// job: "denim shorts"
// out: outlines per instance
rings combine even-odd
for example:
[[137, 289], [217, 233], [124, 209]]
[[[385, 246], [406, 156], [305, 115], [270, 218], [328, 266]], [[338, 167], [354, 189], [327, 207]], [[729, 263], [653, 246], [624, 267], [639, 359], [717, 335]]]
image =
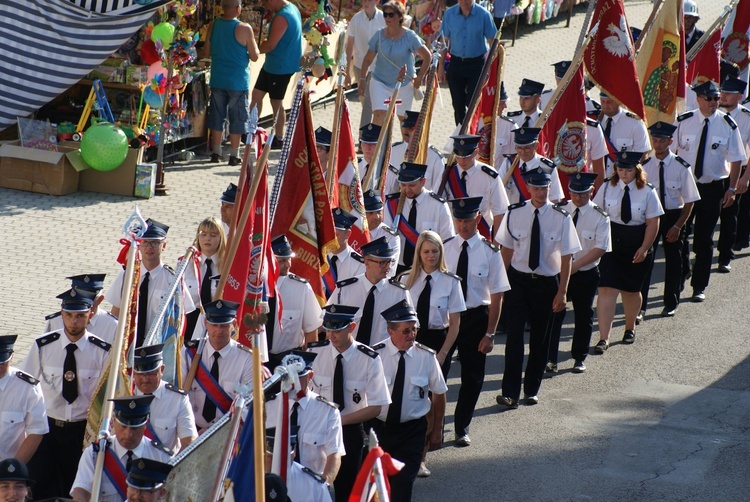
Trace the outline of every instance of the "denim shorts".
[[243, 134], [247, 132], [247, 123], [249, 119], [249, 91], [243, 91], [220, 89], [212, 88], [207, 121], [207, 125], [210, 130], [223, 131], [225, 122], [228, 118], [229, 124], [229, 134]]

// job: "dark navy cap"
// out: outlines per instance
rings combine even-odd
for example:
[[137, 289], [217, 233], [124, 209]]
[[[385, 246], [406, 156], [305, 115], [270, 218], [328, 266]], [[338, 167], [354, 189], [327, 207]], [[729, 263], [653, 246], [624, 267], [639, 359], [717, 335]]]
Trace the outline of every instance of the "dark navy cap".
[[297, 255], [292, 250], [291, 245], [288, 240], [284, 234], [282, 234], [272, 239], [271, 243], [273, 254], [278, 257], [285, 258], [291, 258]]
[[14, 351], [14, 344], [17, 339], [17, 335], [5, 335], [0, 337], [0, 364], [7, 362], [10, 358]]
[[640, 36], [642, 32], [642, 29], [635, 27], [630, 26], [630, 29], [633, 41], [634, 42], [636, 42]]
[[19, 481], [26, 482], [27, 487], [34, 484], [34, 480], [31, 479], [26, 465], [18, 459], [13, 458], [9, 458], [4, 460], [0, 461], [0, 481]]
[[230, 204], [235, 204], [236, 197], [238, 188], [234, 183], [230, 183], [220, 198], [220, 201]]
[[425, 177], [426, 171], [428, 166], [426, 164], [422, 164], [411, 162], [402, 162], [397, 179], [399, 183], [409, 183], [421, 180]]
[[735, 77], [729, 77], [721, 82], [720, 92], [735, 94], [744, 94], [745, 90], [747, 86], [747, 82]]
[[593, 187], [598, 174], [591, 172], [577, 172], [579, 173], [569, 175], [569, 190], [574, 193], [586, 193]]
[[472, 154], [477, 148], [481, 139], [481, 135], [474, 135], [467, 134], [463, 135], [450, 136], [453, 141], [453, 153], [460, 156], [467, 156]]
[[71, 287], [75, 287], [79, 289], [83, 289], [98, 292], [102, 290], [104, 286], [104, 280], [107, 274], [82, 274], [84, 275], [79, 275], [67, 277], [67, 279], [71, 280]]
[[523, 146], [530, 145], [538, 141], [538, 138], [542, 128], [528, 127], [524, 127], [512, 131], [514, 135], [514, 144], [519, 146]]
[[528, 186], [539, 187], [548, 187], [551, 183], [551, 178], [552, 168], [540, 165], [537, 168], [531, 169], [522, 174], [524, 181]]
[[625, 168], [636, 168], [639, 163], [641, 158], [643, 154], [642, 152], [636, 152], [622, 151], [617, 153], [617, 158], [615, 162], [616, 167]]
[[690, 88], [699, 96], [718, 96], [720, 92], [715, 83], [709, 80], [701, 84], [695, 85]]
[[355, 223], [357, 221], [357, 217], [339, 207], [335, 207], [337, 208], [333, 208], [332, 212], [334, 223], [335, 228], [339, 230], [349, 230]]
[[406, 128], [413, 128], [415, 127], [420, 114], [420, 112], [416, 111], [406, 110], [403, 121], [401, 123], [401, 127]]
[[304, 376], [308, 374], [312, 371], [312, 365], [317, 354], [313, 352], [309, 352], [298, 350], [292, 350], [291, 352], [282, 358], [282, 366], [288, 366], [293, 365], [297, 372], [298, 376]]
[[466, 198], [462, 198], [454, 199], [450, 201], [452, 213], [453, 217], [457, 219], [470, 219], [476, 216], [479, 210], [479, 207], [484, 197], [468, 197]]
[[541, 94], [544, 89], [545, 84], [529, 79], [523, 79], [518, 91], [518, 95], [522, 97], [528, 97], [532, 96], [536, 94]]
[[396, 250], [390, 246], [385, 236], [383, 236], [362, 245], [360, 248], [362, 257], [387, 258], [392, 258], [396, 255]]
[[315, 131], [315, 140], [316, 144], [329, 147], [331, 146], [332, 132], [324, 127], [318, 127]]
[[740, 67], [736, 64], [727, 60], [722, 58], [720, 61], [720, 79], [722, 82], [729, 77], [739, 77], [740, 73]]
[[158, 344], [154, 345], [137, 347], [134, 351], [133, 370], [136, 373], [149, 373], [158, 369], [161, 367], [163, 359], [163, 350], [164, 344]]
[[370, 123], [360, 128], [360, 142], [367, 143], [377, 143], [381, 130], [381, 126], [374, 124]]
[[364, 204], [365, 208], [365, 212], [376, 212], [382, 210], [383, 206], [383, 202], [381, 197], [379, 193], [371, 189], [363, 193]]
[[507, 101], [508, 99], [508, 95], [506, 91], [506, 89], [504, 85], [504, 81], [501, 81], [500, 88], [500, 101]]
[[73, 312], [80, 312], [88, 310], [92, 308], [96, 293], [83, 289], [76, 288], [74, 287], [57, 296], [57, 298], [62, 300], [61, 305], [61, 310]]
[[238, 308], [240, 304], [238, 303], [225, 300], [217, 300], [211, 302], [204, 306], [204, 313], [206, 322], [213, 324], [230, 324], [235, 318]]
[[172, 465], [147, 458], [138, 458], [133, 461], [126, 480], [127, 485], [136, 489], [151, 490], [161, 488], [166, 481], [173, 467]]
[[139, 396], [126, 396], [118, 397], [108, 400], [113, 402], [114, 408], [113, 417], [122, 425], [129, 427], [139, 427], [146, 424], [150, 411], [150, 405], [154, 398], [154, 395], [141, 395]]
[[567, 60], [561, 61], [553, 64], [556, 78], [563, 78], [571, 64], [571, 61]]
[[291, 500], [288, 496], [288, 490], [283, 478], [277, 474], [271, 473], [265, 473], [265, 488], [266, 496], [265, 498], [266, 502], [287, 502]]
[[147, 226], [146, 230], [140, 240], [162, 240], [166, 239], [167, 233], [170, 227], [150, 218], [146, 220]]
[[670, 123], [660, 121], [651, 125], [648, 129], [652, 137], [663, 138], [672, 138], [673, 134], [677, 127]]
[[610, 97], [605, 91], [600, 89], [600, 94], [599, 92], [600, 98], [608, 98]]
[[334, 304], [323, 307], [324, 313], [323, 321], [322, 325], [325, 330], [337, 331], [345, 328], [351, 324], [354, 320], [354, 318], [359, 309], [359, 307], [345, 305]]
[[381, 312], [381, 316], [388, 322], [399, 322], [418, 321], [417, 313], [414, 308], [410, 305], [408, 301], [404, 299], [388, 308], [385, 311]]

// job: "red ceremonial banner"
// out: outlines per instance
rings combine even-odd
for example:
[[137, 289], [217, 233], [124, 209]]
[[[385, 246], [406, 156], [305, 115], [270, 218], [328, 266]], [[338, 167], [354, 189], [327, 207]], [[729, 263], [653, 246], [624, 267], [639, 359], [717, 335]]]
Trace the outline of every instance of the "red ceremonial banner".
[[688, 85], [694, 85], [703, 83], [707, 81], [719, 82], [720, 78], [720, 53], [721, 47], [720, 32], [717, 30], [690, 62], [687, 69], [686, 78]]
[[499, 60], [495, 51], [487, 77], [487, 80], [482, 88], [482, 90], [476, 110], [470, 121], [467, 133], [470, 134], [480, 135], [481, 139], [477, 149], [478, 153], [477, 160], [486, 164], [493, 165], [491, 150], [493, 142], [492, 135], [493, 120], [496, 102], [496, 98], [499, 94], [500, 90], [499, 73]]
[[738, 65], [743, 72], [748, 66], [749, 56], [748, 27], [750, 27], [750, 0], [740, 0], [733, 13], [733, 17], [732, 22], [727, 24], [729, 33], [725, 34], [721, 51], [723, 59]]

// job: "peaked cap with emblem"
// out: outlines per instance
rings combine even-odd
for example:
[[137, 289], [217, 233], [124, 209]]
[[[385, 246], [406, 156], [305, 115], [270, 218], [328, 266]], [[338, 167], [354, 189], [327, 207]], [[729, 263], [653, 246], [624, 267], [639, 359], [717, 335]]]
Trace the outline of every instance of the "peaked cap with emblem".
[[478, 213], [480, 205], [484, 197], [467, 197], [463, 198], [454, 199], [450, 201], [452, 213], [453, 217], [457, 219], [469, 219], [474, 217]]
[[138, 489], [151, 490], [161, 488], [166, 481], [173, 467], [169, 464], [146, 458], [139, 458], [133, 461], [132, 465], [127, 477], [126, 482], [128, 486]]
[[28, 470], [25, 464], [19, 460], [14, 458], [9, 458], [4, 460], [0, 461], [0, 482], [5, 481], [18, 481], [25, 482], [28, 487], [34, 484], [34, 480], [30, 478]]
[[0, 337], [0, 364], [6, 363], [10, 358], [14, 351], [14, 345], [17, 339], [17, 335], [4, 335]]
[[673, 134], [677, 127], [670, 123], [659, 121], [648, 127], [649, 132], [652, 137], [661, 138], [672, 138]]
[[563, 78], [571, 64], [571, 60], [563, 60], [565, 61], [560, 61], [553, 64], [555, 73], [556, 78]]
[[334, 222], [335, 229], [340, 230], [349, 230], [352, 226], [357, 221], [357, 217], [339, 207], [337, 207], [332, 209], [332, 214]]
[[220, 201], [230, 204], [235, 204], [236, 197], [238, 188], [234, 183], [230, 183], [220, 198]]
[[292, 249], [291, 245], [285, 235], [282, 234], [272, 239], [271, 243], [273, 254], [278, 257], [285, 258], [291, 258], [296, 256]]
[[114, 408], [113, 415], [116, 420], [121, 424], [128, 427], [138, 427], [143, 426], [147, 422], [150, 411], [150, 405], [154, 398], [154, 395], [142, 395], [140, 396], [126, 396], [118, 397], [108, 400], [113, 402]]
[[204, 306], [204, 313], [206, 322], [213, 324], [229, 324], [234, 320], [240, 304], [222, 299], [222, 300], [213, 301]]
[[323, 307], [324, 314], [322, 326], [327, 330], [337, 331], [345, 328], [353, 322], [356, 314], [359, 310], [359, 307], [337, 304], [334, 304]]
[[450, 136], [453, 141], [453, 151], [456, 155], [463, 156], [467, 156], [474, 152], [478, 146], [481, 139], [480, 135], [465, 134], [465, 135]]
[[528, 127], [523, 127], [512, 131], [514, 135], [514, 144], [519, 146], [523, 146], [530, 145], [538, 141], [538, 138], [542, 128]]
[[360, 128], [360, 143], [377, 143], [381, 130], [381, 126], [371, 123]]
[[283, 479], [278, 474], [268, 473], [265, 476], [266, 502], [286, 502], [290, 501], [286, 485]]
[[522, 175], [525, 183], [529, 186], [538, 187], [548, 187], [551, 183], [551, 178], [552, 168], [544, 165], [539, 165], [538, 167], [530, 169]]
[[593, 186], [598, 174], [591, 172], [577, 172], [579, 173], [569, 175], [569, 191], [576, 193], [587, 193]]
[[366, 191], [363, 195], [365, 210], [365, 212], [375, 212], [380, 211], [383, 207], [383, 202], [379, 192], [371, 189]]
[[697, 96], [718, 96], [720, 93], [719, 89], [714, 82], [709, 80], [703, 83], [692, 86], [691, 89], [695, 92]]
[[521, 97], [530, 97], [537, 94], [541, 94], [543, 91], [545, 86], [543, 83], [539, 82], [529, 79], [523, 79], [518, 91], [518, 95]]
[[388, 322], [401, 322], [418, 321], [417, 313], [414, 308], [410, 305], [408, 301], [404, 299], [384, 310], [380, 315]]
[[420, 112], [416, 111], [406, 110], [403, 121], [401, 123], [401, 128], [414, 128], [418, 120]]
[[424, 178], [427, 170], [428, 165], [412, 162], [402, 162], [398, 174], [397, 182], [404, 183], [409, 183], [418, 181]]
[[133, 370], [136, 373], [149, 373], [158, 369], [162, 365], [164, 344], [158, 344], [154, 345], [137, 347], [134, 351]]
[[96, 293], [92, 291], [74, 287], [55, 297], [62, 300], [61, 305], [61, 310], [75, 312], [80, 312], [88, 310], [92, 308]]
[[331, 147], [332, 132], [329, 130], [321, 126], [315, 130], [315, 143], [322, 146]]
[[732, 94], [744, 94], [747, 84], [748, 83], [736, 77], [730, 76], [722, 81], [720, 89], [721, 92]]
[[622, 151], [616, 153], [617, 157], [615, 163], [616, 167], [627, 169], [631, 169], [635, 168], [640, 164], [640, 160], [643, 154], [642, 152]]
[[362, 245], [360, 249], [362, 257], [387, 258], [393, 258], [397, 252], [393, 247], [392, 248], [384, 235], [376, 239]]
[[140, 240], [165, 240], [169, 229], [168, 225], [164, 224], [150, 218], [146, 220], [147, 226], [146, 230], [142, 236]]
[[74, 276], [67, 277], [67, 279], [71, 280], [71, 287], [98, 292], [104, 288], [104, 280], [107, 274], [83, 274]]

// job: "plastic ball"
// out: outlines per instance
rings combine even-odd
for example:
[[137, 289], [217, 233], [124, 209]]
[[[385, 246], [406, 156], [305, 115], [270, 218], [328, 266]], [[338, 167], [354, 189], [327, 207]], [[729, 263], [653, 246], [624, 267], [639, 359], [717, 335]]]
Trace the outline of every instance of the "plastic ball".
[[311, 69], [312, 74], [317, 78], [322, 77], [325, 73], [325, 62], [323, 58], [317, 58]]
[[166, 77], [167, 69], [163, 67], [161, 61], [157, 61], [149, 66], [147, 73], [147, 80], [150, 82], [155, 76], [160, 74]]
[[147, 104], [152, 108], [156, 109], [160, 109], [163, 105], [163, 95], [158, 94], [154, 89], [149, 86], [144, 88], [143, 95], [143, 101]]
[[165, 48], [169, 46], [172, 42], [174, 37], [175, 26], [169, 23], [163, 22], [153, 27], [151, 34], [151, 40], [155, 42], [160, 39]]
[[98, 171], [109, 171], [114, 169], [121, 165], [127, 157], [128, 149], [128, 139], [124, 132], [118, 127], [113, 124], [105, 122], [93, 125], [87, 129], [81, 143], [80, 149], [83, 160], [92, 168]]

